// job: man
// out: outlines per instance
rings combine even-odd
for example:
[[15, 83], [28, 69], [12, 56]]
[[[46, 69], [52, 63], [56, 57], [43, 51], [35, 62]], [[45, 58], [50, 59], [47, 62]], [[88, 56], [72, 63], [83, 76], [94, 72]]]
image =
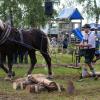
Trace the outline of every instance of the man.
[[83, 68], [82, 67], [82, 72], [81, 81], [86, 75], [87, 73], [88, 75], [87, 69], [87, 65], [89, 67], [91, 72], [92, 72], [92, 77], [94, 77], [94, 79], [97, 79], [97, 77], [94, 69], [92, 65], [92, 63], [95, 53], [95, 45], [96, 47], [95, 40], [96, 42], [95, 37], [95, 36], [94, 32], [90, 31], [90, 25], [89, 24], [85, 24], [84, 27], [84, 33], [82, 42], [79, 44], [79, 48], [80, 47], [84, 49], [84, 52], [85, 64]]
[[68, 35], [64, 38], [63, 43], [63, 53], [66, 53], [66, 50], [68, 46]]

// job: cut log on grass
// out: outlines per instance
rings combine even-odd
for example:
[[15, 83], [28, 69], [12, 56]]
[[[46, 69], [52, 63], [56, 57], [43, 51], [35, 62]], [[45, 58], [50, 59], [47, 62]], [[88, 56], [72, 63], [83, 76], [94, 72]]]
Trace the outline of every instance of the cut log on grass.
[[15, 80], [13, 83], [13, 89], [17, 89], [15, 90], [20, 89], [24, 89], [24, 83], [26, 80], [26, 78], [22, 78]]
[[[90, 74], [84, 77], [92, 77], [92, 73], [90, 72], [88, 73]], [[96, 74], [99, 78], [100, 76], [100, 72], [96, 72]]]
[[36, 84], [32, 84], [34, 85], [27, 85], [26, 87], [26, 91], [30, 93], [38, 93], [42, 91], [45, 91], [46, 90], [44, 86], [42, 85]]
[[60, 85], [53, 81], [46, 79], [46, 76], [42, 74], [34, 74], [28, 77], [33, 77], [28, 79], [32, 79], [33, 82], [43, 84], [44, 86], [48, 91], [52, 91], [57, 90], [60, 92], [62, 89]]
[[34, 74], [29, 77], [33, 77], [28, 79], [32, 79], [33, 82], [38, 83], [45, 84], [43, 85], [48, 86], [55, 87], [56, 85], [56, 83], [50, 80], [46, 79], [46, 76], [42, 74]]
[[14, 81], [13, 84], [13, 89], [17, 89], [15, 90], [20, 89], [22, 90], [25, 89], [27, 85], [32, 84], [32, 82], [27, 79], [27, 77], [23, 78], [21, 78]]
[[48, 85], [53, 82], [53, 81], [46, 79], [46, 76], [42, 74], [31, 74], [33, 75], [29, 75], [28, 78], [29, 80], [35, 83], [40, 83]]
[[20, 89], [22, 90], [25, 89], [29, 92], [31, 93], [32, 92], [36, 92], [37, 93], [41, 91], [47, 90], [48, 91], [55, 91], [56, 90], [57, 92], [57, 89], [60, 93], [63, 89], [64, 91], [64, 88], [55, 82], [46, 78], [46, 75], [42, 74], [35, 74], [31, 75], [26, 76], [28, 77], [18, 79], [13, 82], [13, 89], [17, 89], [15, 90]]

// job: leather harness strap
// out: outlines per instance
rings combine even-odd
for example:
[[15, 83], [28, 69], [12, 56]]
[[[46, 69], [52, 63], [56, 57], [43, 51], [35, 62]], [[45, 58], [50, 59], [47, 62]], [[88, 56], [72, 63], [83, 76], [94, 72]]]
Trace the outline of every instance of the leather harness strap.
[[1, 45], [6, 42], [6, 41], [9, 36], [11, 31], [11, 28], [8, 24], [6, 31], [7, 32], [2, 33], [2, 36], [0, 40], [0, 45]]
[[23, 43], [24, 42], [23, 37], [22, 30], [20, 28], [19, 32], [20, 38], [20, 42]]

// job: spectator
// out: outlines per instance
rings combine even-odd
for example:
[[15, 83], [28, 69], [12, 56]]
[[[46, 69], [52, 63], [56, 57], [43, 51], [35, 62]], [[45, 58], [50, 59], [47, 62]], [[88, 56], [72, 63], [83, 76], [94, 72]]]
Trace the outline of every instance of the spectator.
[[79, 81], [82, 81], [83, 79], [86, 75], [87, 73], [88, 75], [87, 67], [89, 67], [91, 72], [92, 72], [92, 76], [94, 79], [98, 79], [97, 78], [94, 68], [93, 69], [92, 63], [95, 53], [95, 48], [96, 46], [95, 41], [96, 43], [95, 38], [95, 34], [91, 31], [90, 30], [90, 25], [89, 24], [85, 24], [84, 27], [84, 34], [82, 42], [78, 45], [81, 47], [83, 47], [84, 51], [85, 64], [82, 69], [82, 73], [81, 78]]
[[63, 53], [65, 53], [68, 46], [68, 37], [65, 37], [63, 41]]

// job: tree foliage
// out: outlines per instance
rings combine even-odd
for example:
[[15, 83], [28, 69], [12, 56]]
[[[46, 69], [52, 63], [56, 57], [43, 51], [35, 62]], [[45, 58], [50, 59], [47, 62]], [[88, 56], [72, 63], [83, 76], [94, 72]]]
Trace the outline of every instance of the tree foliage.
[[75, 0], [79, 3], [82, 4], [84, 12], [89, 16], [87, 17], [94, 18], [96, 19], [96, 23], [98, 23], [100, 14], [100, 6], [99, 8], [98, 3], [100, 3], [100, 2], [99, 2], [95, 0]]
[[5, 21], [9, 19], [10, 19], [12, 23], [11, 24], [18, 27], [20, 26], [24, 26], [28, 27], [32, 26], [33, 27], [37, 27], [44, 26], [47, 21], [47, 17], [44, 12], [44, 5], [43, 7], [44, 0], [0, 0], [0, 10], [1, 8], [0, 13], [1, 18]]

